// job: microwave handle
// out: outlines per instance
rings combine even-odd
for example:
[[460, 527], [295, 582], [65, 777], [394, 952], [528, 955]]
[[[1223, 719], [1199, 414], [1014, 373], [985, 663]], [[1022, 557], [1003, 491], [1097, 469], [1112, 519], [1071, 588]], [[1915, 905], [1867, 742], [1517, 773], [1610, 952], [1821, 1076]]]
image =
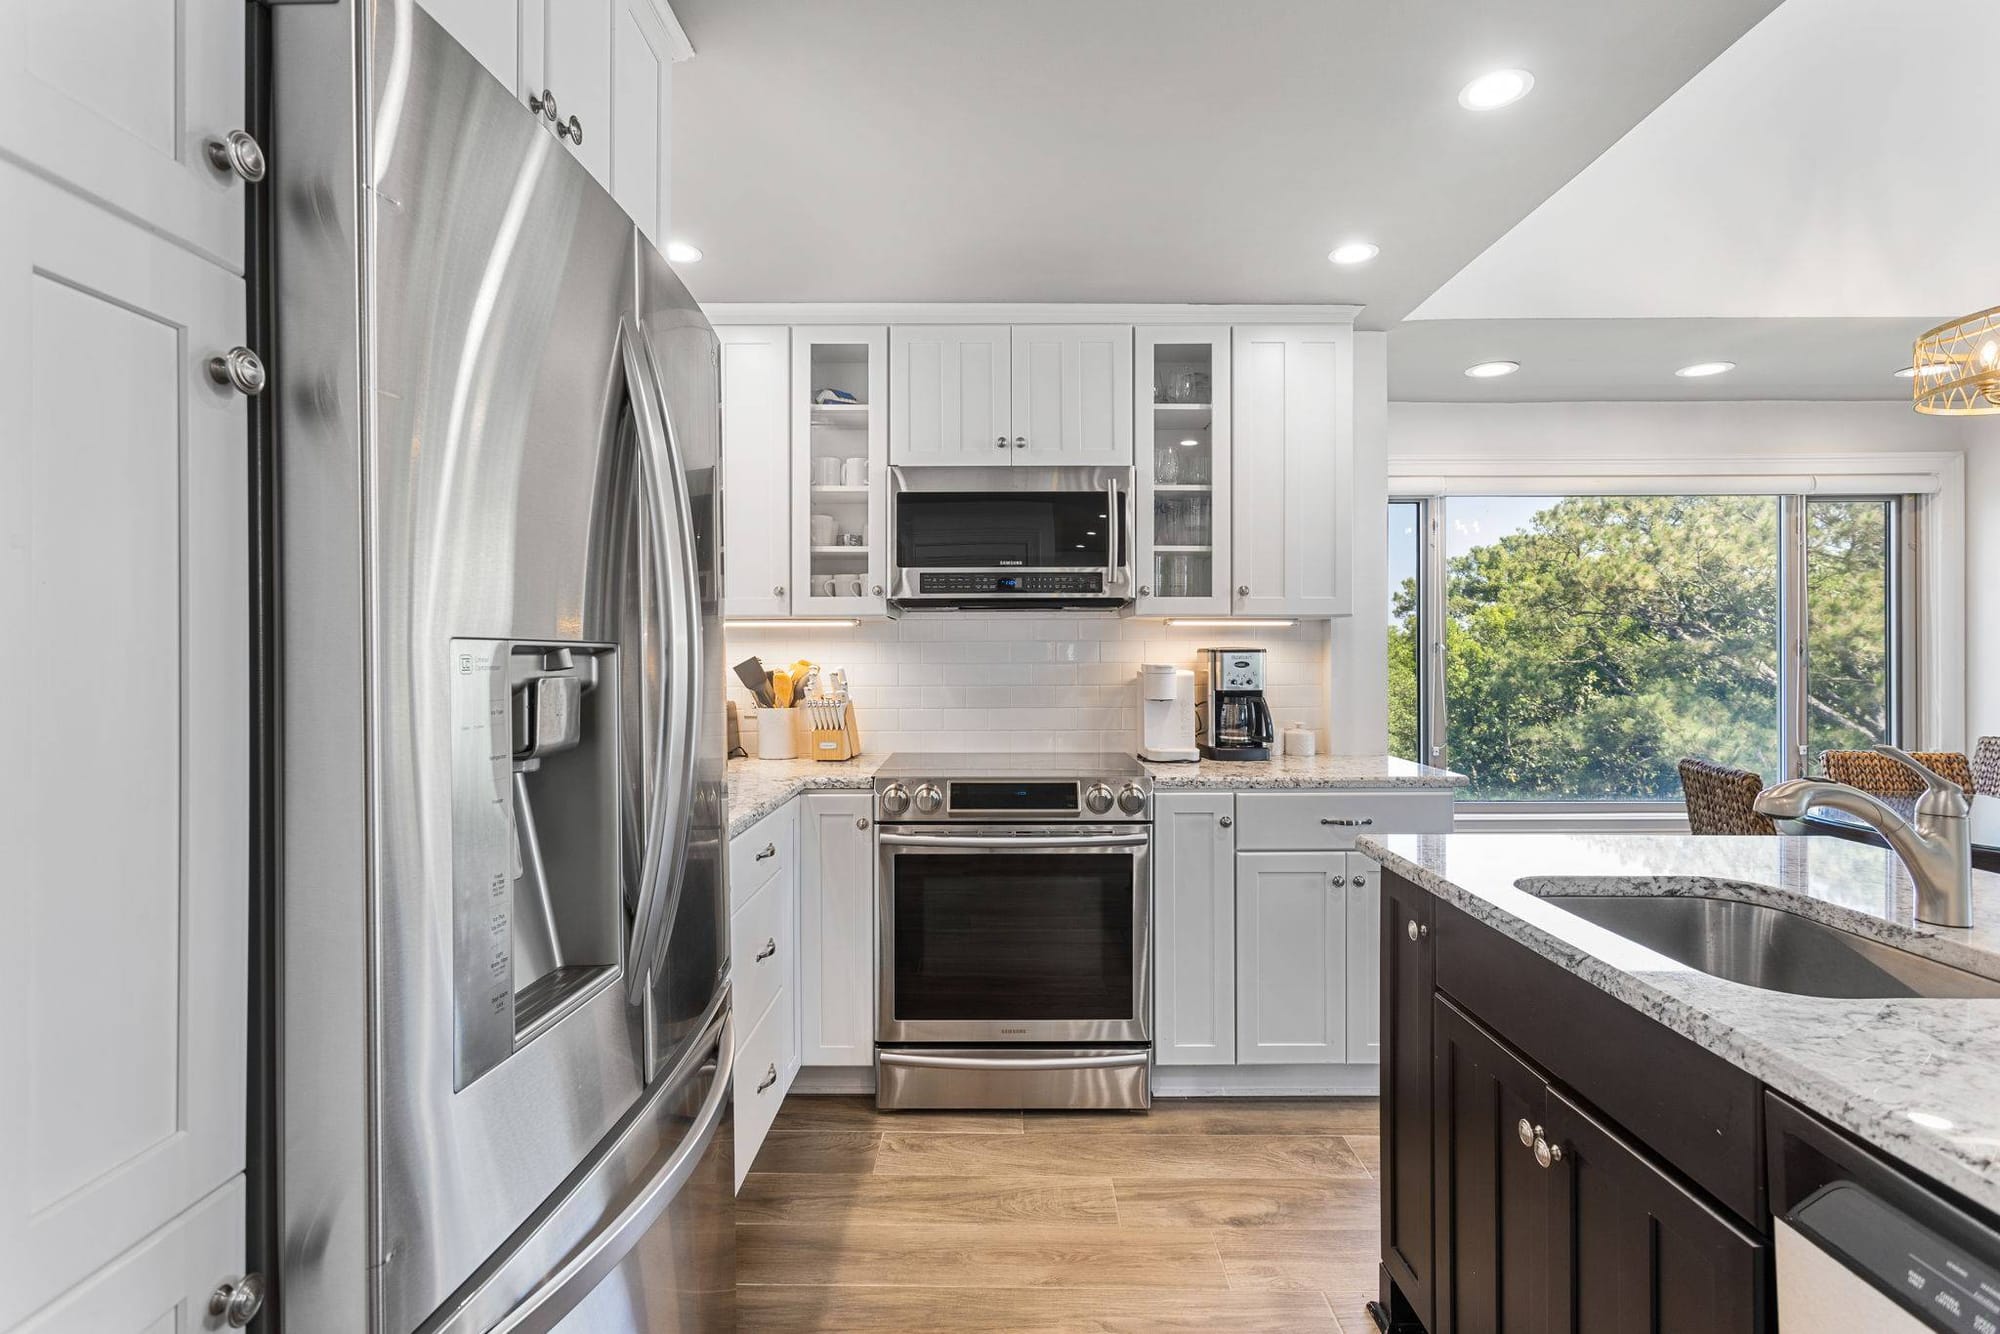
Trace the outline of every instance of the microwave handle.
[[1118, 587], [1124, 582], [1120, 554], [1123, 515], [1120, 505], [1120, 491], [1117, 478], [1114, 474], [1106, 480], [1108, 500], [1108, 553], [1106, 583], [1107, 592]]

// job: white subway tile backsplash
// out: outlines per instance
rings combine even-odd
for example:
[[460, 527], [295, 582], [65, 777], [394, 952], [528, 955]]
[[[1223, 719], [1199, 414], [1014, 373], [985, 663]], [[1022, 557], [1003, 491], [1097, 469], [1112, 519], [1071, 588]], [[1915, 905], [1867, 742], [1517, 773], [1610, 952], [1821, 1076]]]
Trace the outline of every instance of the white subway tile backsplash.
[[[748, 630], [731, 632], [725, 650], [729, 665], [756, 655], [769, 667], [787, 666], [799, 657], [846, 669], [868, 752], [981, 750], [1063, 752], [1133, 749], [1137, 715], [1135, 681], [1139, 662], [1166, 662], [1192, 667], [1199, 648], [1222, 644], [1264, 647], [1270, 655], [1269, 699], [1275, 718], [1300, 721], [1320, 731], [1324, 747], [1328, 722], [1323, 692], [1329, 631], [1324, 621], [1278, 631], [1167, 627], [1160, 622], [1090, 616], [1025, 616], [1011, 612], [914, 615], [839, 631]], [[753, 701], [731, 671], [725, 676], [730, 696], [747, 715]]]

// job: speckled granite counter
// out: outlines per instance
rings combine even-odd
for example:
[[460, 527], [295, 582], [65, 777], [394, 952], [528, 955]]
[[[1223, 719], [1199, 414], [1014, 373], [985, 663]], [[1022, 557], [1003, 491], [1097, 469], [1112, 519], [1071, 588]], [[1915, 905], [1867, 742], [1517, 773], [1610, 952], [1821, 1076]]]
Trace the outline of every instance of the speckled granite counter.
[[[1157, 790], [1225, 790], [1449, 788], [1464, 781], [1461, 775], [1387, 756], [1322, 756], [1245, 762], [1146, 763]], [[876, 769], [887, 756], [866, 755], [851, 761], [733, 759], [728, 763], [729, 831], [732, 838], [803, 791], [868, 791]]]
[[1144, 762], [1157, 790], [1283, 790], [1453, 788], [1466, 782], [1463, 775], [1385, 755], [1322, 755], [1310, 757], [1277, 757], [1263, 761]]
[[1913, 889], [1898, 860], [1887, 850], [1833, 838], [1699, 838], [1687, 836], [1489, 834], [1363, 837], [1358, 847], [1404, 877], [1718, 1055], [1912, 1167], [2000, 1211], [2000, 1000], [1826, 999], [1758, 989], [1703, 974], [1541, 900], [1536, 894], [1708, 895], [1762, 901], [1991, 977], [2000, 978], [2000, 875], [1975, 873], [1975, 926], [1953, 931], [1913, 921]]

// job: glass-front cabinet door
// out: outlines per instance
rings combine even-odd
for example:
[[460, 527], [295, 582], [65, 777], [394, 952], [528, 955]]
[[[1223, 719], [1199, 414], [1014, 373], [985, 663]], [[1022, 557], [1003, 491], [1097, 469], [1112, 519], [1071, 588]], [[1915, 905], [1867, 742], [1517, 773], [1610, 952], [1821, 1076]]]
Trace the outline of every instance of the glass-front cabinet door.
[[1141, 615], [1228, 614], [1230, 531], [1230, 331], [1226, 326], [1140, 327], [1136, 330], [1135, 411], [1137, 442], [1135, 506], [1137, 613]]
[[887, 329], [880, 326], [795, 327], [791, 389], [793, 399], [792, 610], [793, 615], [879, 616], [887, 614]]

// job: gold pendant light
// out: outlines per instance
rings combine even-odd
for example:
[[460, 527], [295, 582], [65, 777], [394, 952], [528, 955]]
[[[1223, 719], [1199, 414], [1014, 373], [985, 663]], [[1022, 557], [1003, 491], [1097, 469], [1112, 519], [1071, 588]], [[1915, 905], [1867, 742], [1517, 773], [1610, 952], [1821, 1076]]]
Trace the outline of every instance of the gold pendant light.
[[1914, 407], [1921, 413], [1937, 415], [1979, 415], [2000, 412], [2000, 306], [1934, 327], [1916, 339], [1912, 359]]

